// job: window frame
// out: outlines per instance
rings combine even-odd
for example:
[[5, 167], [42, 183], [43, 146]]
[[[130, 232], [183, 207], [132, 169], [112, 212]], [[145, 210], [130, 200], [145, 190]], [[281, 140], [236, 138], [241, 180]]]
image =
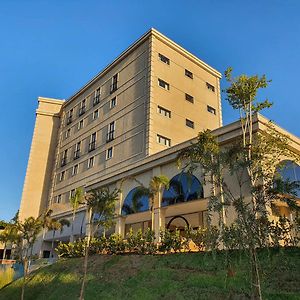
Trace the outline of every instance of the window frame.
[[193, 72], [192, 72], [187, 69], [185, 69], [185, 76], [191, 79], [194, 79], [193, 75], [194, 76]]
[[[162, 79], [158, 78], [158, 86], [167, 91], [171, 90], [170, 89], [170, 84]], [[163, 87], [161, 84], [161, 83], [164, 85]]]
[[163, 63], [167, 65], [170, 65], [170, 59], [166, 56], [160, 53], [158, 53], [158, 59]]
[[[109, 147], [106, 151], [106, 160], [109, 160], [113, 158], [113, 151], [114, 153], [113, 148], [115, 147]], [[109, 155], [110, 154], [112, 155]]]

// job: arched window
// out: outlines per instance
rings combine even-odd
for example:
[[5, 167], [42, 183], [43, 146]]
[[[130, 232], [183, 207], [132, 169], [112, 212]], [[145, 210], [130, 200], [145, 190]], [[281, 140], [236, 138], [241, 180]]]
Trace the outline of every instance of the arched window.
[[[277, 176], [279, 175], [283, 181], [295, 182], [299, 182], [300, 184], [300, 166], [294, 162], [289, 160], [288, 160], [281, 162], [281, 166], [276, 168], [276, 172]], [[298, 188], [295, 190], [297, 197], [299, 197], [300, 199], [300, 188]]]
[[169, 189], [164, 191], [163, 196], [162, 202], [162, 206], [166, 206], [178, 203], [187, 202], [193, 200], [200, 199], [204, 197], [203, 188], [200, 182], [194, 175], [185, 173], [181, 173], [171, 178], [170, 185]]
[[127, 215], [135, 213], [142, 212], [149, 210], [149, 198], [148, 196], [144, 196], [138, 197], [136, 191], [137, 193], [138, 188], [134, 188], [128, 193], [124, 201], [122, 208], [122, 215]]

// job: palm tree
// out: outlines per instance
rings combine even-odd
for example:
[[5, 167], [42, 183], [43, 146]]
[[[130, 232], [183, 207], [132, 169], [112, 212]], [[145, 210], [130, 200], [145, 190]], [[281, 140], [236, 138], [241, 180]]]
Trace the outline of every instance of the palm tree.
[[70, 223], [69, 220], [65, 219], [61, 219], [59, 220], [53, 220], [50, 225], [49, 230], [52, 230], [53, 232], [51, 247], [50, 257], [52, 257], [53, 259], [54, 253], [54, 242], [55, 234], [57, 230], [61, 230], [62, 233], [63, 227], [64, 226], [70, 227]]
[[83, 270], [83, 276], [81, 288], [80, 293], [80, 300], [83, 300], [84, 294], [85, 283], [87, 274], [88, 264], [88, 258], [90, 243], [91, 238], [92, 238], [100, 226], [102, 226], [104, 230], [104, 235], [106, 229], [110, 228], [114, 223], [115, 211], [115, 204], [118, 199], [119, 191], [118, 189], [114, 189], [111, 193], [108, 187], [92, 190], [85, 196], [85, 200], [88, 218], [86, 233], [87, 237], [86, 243], [84, 263]]
[[21, 299], [22, 300], [24, 299], [24, 295], [27, 276], [28, 275], [29, 263], [31, 257], [29, 254], [29, 250], [32, 249], [34, 242], [35, 242], [38, 235], [42, 229], [43, 228], [43, 224], [40, 218], [29, 217], [22, 222], [18, 221], [16, 225], [17, 231], [19, 232], [21, 239], [22, 237], [21, 258], [22, 259], [24, 266], [24, 274], [22, 286]]
[[[51, 217], [51, 215], [53, 211], [51, 209], [47, 209], [39, 218], [40, 218], [42, 225], [43, 232], [42, 237], [42, 242], [43, 244], [44, 238], [45, 240], [46, 231], [50, 229], [54, 221]], [[44, 246], [41, 243], [41, 246], [39, 256], [41, 259], [42, 255], [42, 246]]]
[[136, 190], [133, 195], [132, 200], [133, 203], [137, 202], [141, 197], [146, 196], [149, 198], [149, 206], [151, 213], [151, 229], [154, 230], [154, 208], [155, 202], [158, 207], [161, 207], [162, 196], [164, 189], [168, 189], [169, 187], [169, 182], [170, 184], [169, 178], [164, 175], [160, 175], [158, 176], [154, 176], [150, 181], [149, 186], [148, 188], [143, 185], [139, 182], [140, 186], [136, 188]]
[[0, 243], [1, 241], [4, 245], [3, 254], [2, 259], [5, 259], [6, 253], [6, 248], [8, 243], [13, 243], [15, 232], [15, 228], [14, 230], [13, 224], [7, 223], [3, 223], [4, 230], [0, 233]]
[[73, 213], [72, 218], [72, 224], [71, 231], [70, 242], [73, 242], [74, 240], [74, 227], [76, 212], [80, 204], [83, 204], [84, 197], [84, 193], [82, 188], [80, 187], [75, 190], [74, 196], [70, 198], [70, 205], [71, 203]]

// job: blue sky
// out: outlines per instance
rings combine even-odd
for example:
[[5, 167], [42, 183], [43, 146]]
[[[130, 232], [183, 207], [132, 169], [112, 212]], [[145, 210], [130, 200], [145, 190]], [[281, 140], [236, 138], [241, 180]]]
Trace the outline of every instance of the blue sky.
[[[61, 1], [0, 0], [0, 98], [2, 111], [0, 131], [1, 135], [0, 162], [2, 169], [0, 175], [0, 219], [10, 219], [19, 207], [33, 130], [38, 96], [67, 99], [97, 73], [108, 64], [122, 51], [152, 26], [157, 29], [215, 68], [223, 73], [228, 66], [233, 66], [235, 74], [266, 74], [272, 81], [271, 86], [262, 94], [274, 102], [274, 107], [264, 114], [292, 133], [300, 136], [299, 118], [300, 114], [299, 102], [300, 36], [300, 0], [262, 0], [242, 1], [238, 0], [158, 1], [86, 1], [67, 0]], [[225, 124], [234, 120], [237, 116], [223, 100], [223, 118]], [[224, 86], [224, 80], [220, 83]]]

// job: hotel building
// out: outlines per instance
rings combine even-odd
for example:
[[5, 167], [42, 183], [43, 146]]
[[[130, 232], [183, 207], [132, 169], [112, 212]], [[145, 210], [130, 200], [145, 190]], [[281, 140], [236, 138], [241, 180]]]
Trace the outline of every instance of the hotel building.
[[[155, 229], [190, 226], [195, 227], [204, 225], [210, 191], [210, 186], [201, 185], [201, 169], [194, 174], [190, 187], [188, 189], [186, 174], [176, 167], [176, 157], [179, 151], [190, 145], [200, 131], [210, 128], [217, 137], [220, 143], [226, 144], [241, 134], [239, 122], [222, 127], [222, 115], [220, 91], [220, 73], [154, 29], [151, 29], [125, 51], [109, 65], [66, 101], [49, 98], [39, 97], [34, 131], [20, 208], [20, 220], [30, 216], [37, 217], [48, 208], [53, 209], [53, 216], [57, 218], [71, 218], [72, 211], [69, 202], [76, 189], [80, 187], [87, 191], [93, 188], [105, 186], [122, 188], [117, 206], [116, 232], [125, 235], [130, 227], [146, 229], [151, 226], [151, 217], [147, 200], [142, 198], [139, 208], [134, 208], [131, 201], [134, 190], [138, 185], [137, 181], [123, 178], [135, 178], [147, 187], [152, 177], [162, 174], [180, 183], [181, 192], [173, 190], [165, 192], [162, 205], [155, 208]], [[76, 237], [84, 236], [86, 219], [84, 206], [77, 211], [74, 230]], [[47, 233], [42, 249], [47, 249], [52, 239], [67, 241], [70, 236], [70, 228], [64, 228], [63, 232]], [[254, 126], [258, 130], [264, 130], [268, 121], [263, 116], [257, 116]], [[300, 139], [289, 134], [292, 147], [296, 151], [300, 150]], [[295, 174], [300, 177], [298, 165]]]

